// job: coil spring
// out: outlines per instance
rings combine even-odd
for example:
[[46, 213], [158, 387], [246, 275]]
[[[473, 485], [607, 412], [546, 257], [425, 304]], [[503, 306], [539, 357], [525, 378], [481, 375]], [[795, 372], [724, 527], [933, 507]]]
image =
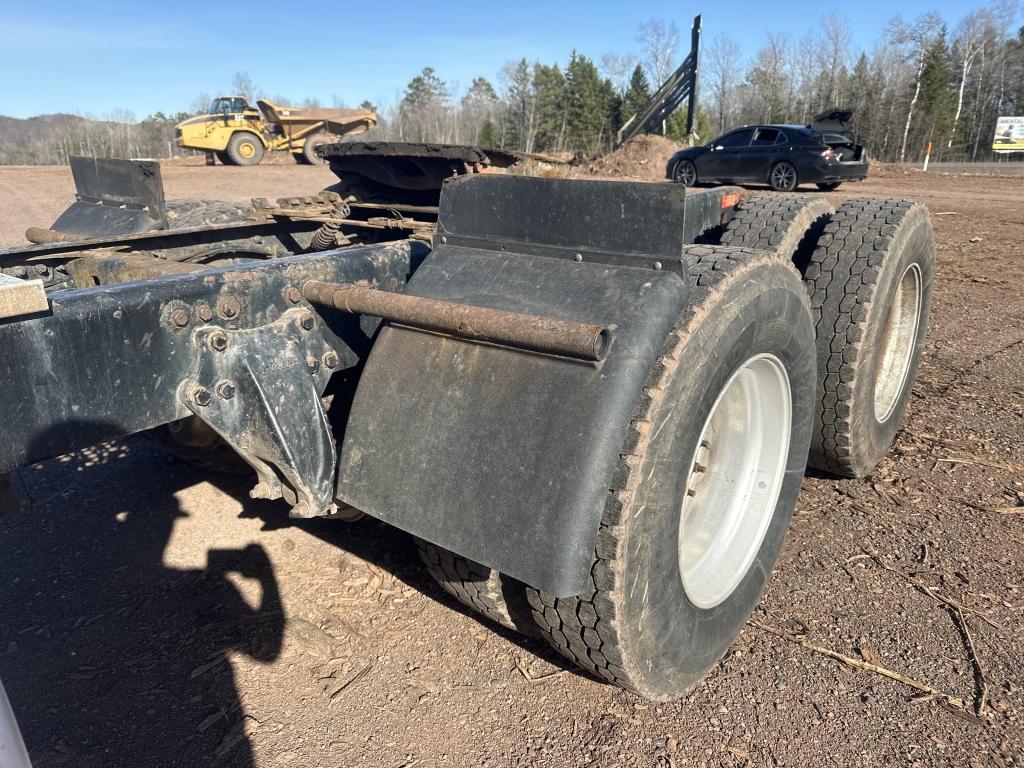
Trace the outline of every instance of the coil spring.
[[347, 218], [351, 209], [345, 201], [339, 201], [332, 210], [331, 217], [337, 220], [323, 223], [314, 233], [309, 247], [311, 251], [322, 251], [337, 247], [337, 235], [341, 225], [341, 220]]

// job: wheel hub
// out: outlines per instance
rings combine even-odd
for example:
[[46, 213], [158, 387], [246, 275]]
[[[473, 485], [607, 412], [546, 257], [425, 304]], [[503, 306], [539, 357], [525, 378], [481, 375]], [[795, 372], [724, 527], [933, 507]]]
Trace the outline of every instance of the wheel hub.
[[773, 179], [776, 187], [784, 188], [789, 187], [793, 179], [793, 173], [791, 167], [786, 164], [781, 163], [773, 169]]
[[887, 316], [880, 348], [880, 353], [874, 385], [874, 414], [879, 423], [885, 422], [891, 417], [905, 387], [916, 344], [920, 319], [922, 290], [920, 267], [913, 263], [906, 270], [900, 280]]
[[753, 563], [772, 518], [784, 478], [791, 433], [791, 392], [787, 372], [778, 357], [763, 353], [747, 360], [731, 377], [718, 396], [706, 420], [688, 472], [685, 498], [682, 504], [678, 546], [680, 579], [690, 602], [705, 610], [721, 603], [736, 589]]

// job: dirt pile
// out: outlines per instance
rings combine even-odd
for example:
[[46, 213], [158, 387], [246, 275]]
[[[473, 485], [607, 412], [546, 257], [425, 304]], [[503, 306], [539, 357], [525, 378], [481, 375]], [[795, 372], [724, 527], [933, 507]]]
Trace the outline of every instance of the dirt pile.
[[666, 179], [666, 166], [670, 157], [684, 145], [661, 136], [650, 134], [642, 134], [633, 138], [611, 153], [595, 160], [586, 162], [581, 168], [586, 174], [599, 177], [628, 177], [641, 180], [654, 181]]

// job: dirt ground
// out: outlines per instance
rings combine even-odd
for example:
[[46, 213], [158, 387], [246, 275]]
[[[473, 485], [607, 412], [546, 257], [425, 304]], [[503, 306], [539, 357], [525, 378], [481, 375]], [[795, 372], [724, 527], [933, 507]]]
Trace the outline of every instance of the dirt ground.
[[[371, 519], [354, 524], [288, 520], [284, 506], [247, 499], [248, 482], [197, 471], [138, 437], [20, 470], [14, 488], [32, 504], [0, 517], [2, 600], [0, 604], [0, 670], [37, 766], [245, 766], [301, 768], [353, 766], [1020, 766], [1024, 731], [1024, 274], [1024, 184], [1018, 179], [882, 171], [872, 179], [831, 193], [919, 197], [934, 213], [939, 263], [931, 332], [909, 415], [890, 456], [867, 481], [807, 478], [788, 541], [757, 613], [721, 663], [689, 696], [674, 704], [653, 705], [581, 674], [544, 646], [479, 621], [440, 592], [421, 567], [407, 536]], [[250, 169], [174, 167], [165, 172], [169, 195], [239, 199], [316, 191], [331, 177], [324, 169], [273, 166]], [[0, 241], [14, 242], [27, 225], [47, 225], [70, 197], [70, 179], [63, 168], [0, 168]], [[931, 695], [877, 672], [878, 667], [935, 690]]]

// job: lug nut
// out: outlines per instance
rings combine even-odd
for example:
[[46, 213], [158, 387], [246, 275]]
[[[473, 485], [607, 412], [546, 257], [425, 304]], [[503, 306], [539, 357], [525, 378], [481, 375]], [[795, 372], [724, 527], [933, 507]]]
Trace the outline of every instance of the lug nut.
[[291, 286], [285, 288], [283, 292], [284, 298], [291, 303], [298, 303], [301, 298], [301, 293], [297, 287]]
[[209, 336], [208, 341], [210, 348], [216, 351], [224, 351], [228, 345], [229, 340], [227, 334], [221, 331], [216, 331]]
[[312, 330], [315, 324], [314, 318], [312, 314], [308, 312], [302, 316], [299, 321], [300, 327], [304, 330]]
[[331, 350], [322, 355], [322, 362], [325, 367], [329, 369], [335, 369], [339, 363], [339, 358], [336, 352]]
[[200, 320], [204, 322], [208, 322], [212, 320], [213, 316], [213, 311], [207, 304], [200, 304], [197, 308], [197, 315]]
[[226, 400], [232, 399], [235, 394], [235, 385], [229, 380], [224, 379], [217, 382], [215, 386], [215, 390], [218, 396]]
[[179, 308], [173, 311], [171, 315], [171, 320], [174, 325], [178, 327], [184, 327], [188, 325], [189, 321], [189, 313], [184, 309]]
[[320, 363], [318, 359], [311, 355], [306, 357], [306, 363], [310, 370], [314, 373], [318, 371], [320, 367]]
[[202, 407], [209, 405], [212, 399], [211, 394], [205, 387], [198, 386], [193, 388], [190, 394], [191, 400], [197, 405]]

